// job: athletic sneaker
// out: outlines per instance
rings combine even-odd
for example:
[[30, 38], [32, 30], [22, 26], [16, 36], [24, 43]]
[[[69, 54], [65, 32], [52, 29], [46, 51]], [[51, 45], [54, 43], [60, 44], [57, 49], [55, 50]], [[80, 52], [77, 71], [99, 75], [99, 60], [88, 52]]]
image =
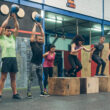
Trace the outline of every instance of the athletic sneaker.
[[95, 74], [95, 76], [101, 76], [99, 74]]
[[44, 93], [45, 95], [49, 95], [47, 90], [48, 89], [44, 88]]
[[75, 68], [70, 74], [70, 77], [77, 77], [77, 73]]
[[0, 94], [0, 102], [2, 102], [2, 96]]
[[43, 94], [48, 95], [48, 92], [46, 91], [43, 92], [45, 93]]
[[64, 69], [64, 75], [65, 77], [69, 77], [69, 76], [68, 72]]
[[21, 99], [21, 98], [19, 94], [15, 94], [14, 96], [13, 94], [13, 99]]
[[76, 77], [76, 74], [73, 74], [73, 73], [69, 76], [72, 77]]
[[42, 91], [40, 95], [40, 96], [44, 96], [44, 92]]
[[41, 92], [40, 96], [49, 96], [48, 93], [42, 92]]
[[27, 92], [27, 97], [31, 99], [32, 97], [32, 93], [31, 92]]
[[100, 74], [100, 76], [107, 76], [104, 74]]

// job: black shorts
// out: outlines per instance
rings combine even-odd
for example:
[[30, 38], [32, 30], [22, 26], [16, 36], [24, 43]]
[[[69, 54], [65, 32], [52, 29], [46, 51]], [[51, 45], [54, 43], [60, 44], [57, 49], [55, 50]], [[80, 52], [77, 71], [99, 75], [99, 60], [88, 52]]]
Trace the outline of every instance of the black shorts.
[[1, 72], [4, 73], [10, 72], [11, 73], [17, 73], [18, 71], [17, 62], [16, 57], [8, 57], [6, 58], [2, 58], [2, 65]]
[[109, 56], [109, 61], [110, 59], [110, 54]]

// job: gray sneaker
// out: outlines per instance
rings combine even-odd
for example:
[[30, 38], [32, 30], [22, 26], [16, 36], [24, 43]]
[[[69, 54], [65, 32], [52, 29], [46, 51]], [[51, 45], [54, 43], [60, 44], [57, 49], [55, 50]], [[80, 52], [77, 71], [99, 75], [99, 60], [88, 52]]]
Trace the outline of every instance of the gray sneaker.
[[32, 93], [31, 92], [27, 92], [27, 97], [30, 99], [32, 99]]

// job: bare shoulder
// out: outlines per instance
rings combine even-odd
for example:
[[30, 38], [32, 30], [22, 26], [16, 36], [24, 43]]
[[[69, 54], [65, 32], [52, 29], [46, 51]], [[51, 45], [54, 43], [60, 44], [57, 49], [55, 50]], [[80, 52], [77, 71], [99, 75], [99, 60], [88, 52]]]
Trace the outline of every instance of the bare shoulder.
[[73, 47], [76, 47], [76, 44], [74, 43], [70, 45]]
[[0, 36], [3, 35], [3, 34], [5, 30], [5, 29], [1, 27], [0, 30]]
[[47, 54], [49, 54], [49, 52], [44, 53]]
[[34, 42], [35, 40], [34, 36], [33, 38], [32, 36], [30, 39], [31, 42]]

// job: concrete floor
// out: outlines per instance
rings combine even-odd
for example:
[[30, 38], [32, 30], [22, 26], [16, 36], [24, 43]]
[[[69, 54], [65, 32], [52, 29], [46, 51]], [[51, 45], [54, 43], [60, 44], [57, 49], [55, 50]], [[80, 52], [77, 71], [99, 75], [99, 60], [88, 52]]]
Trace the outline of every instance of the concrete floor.
[[12, 94], [10, 90], [5, 90], [3, 94], [3, 100], [0, 104], [0, 110], [110, 110], [110, 93], [91, 94], [87, 95], [86, 94], [82, 94], [77, 96], [57, 96], [41, 97], [39, 95], [39, 89], [33, 89], [33, 99], [27, 99], [26, 96], [26, 90], [19, 90], [20, 95], [22, 96], [22, 100], [16, 101], [18, 100], [13, 100], [11, 94]]

